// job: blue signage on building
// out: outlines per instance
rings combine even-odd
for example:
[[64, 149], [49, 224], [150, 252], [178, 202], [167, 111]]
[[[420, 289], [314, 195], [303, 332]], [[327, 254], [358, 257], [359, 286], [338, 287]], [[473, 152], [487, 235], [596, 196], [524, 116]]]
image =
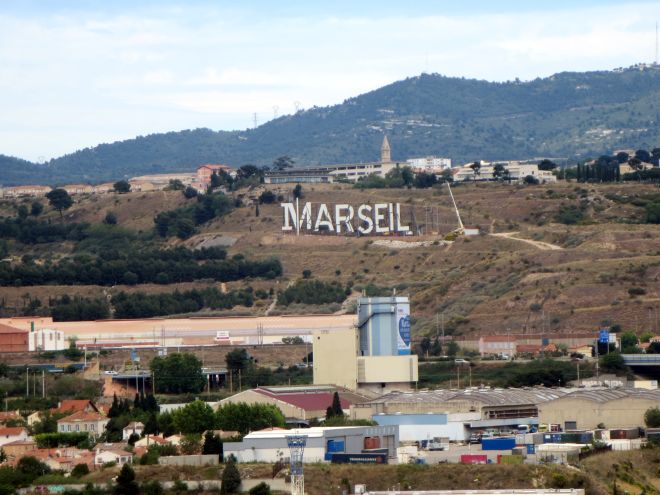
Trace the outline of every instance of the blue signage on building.
[[398, 352], [399, 355], [409, 355], [410, 353], [411, 327], [410, 318], [407, 314], [399, 319], [398, 326], [399, 339]]
[[609, 342], [609, 330], [605, 329], [601, 329], [599, 332], [599, 343], [606, 344], [610, 343]]

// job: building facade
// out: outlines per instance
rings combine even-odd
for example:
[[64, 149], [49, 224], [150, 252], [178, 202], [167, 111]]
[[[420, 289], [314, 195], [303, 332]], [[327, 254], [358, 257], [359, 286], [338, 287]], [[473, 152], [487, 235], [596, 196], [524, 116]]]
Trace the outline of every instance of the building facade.
[[56, 330], [44, 328], [45, 329], [38, 329], [30, 333], [29, 338], [29, 352], [40, 351], [55, 351], [64, 350], [67, 346], [67, 344], [64, 336], [64, 332]]
[[0, 352], [27, 352], [29, 349], [29, 333], [27, 330], [23, 330], [8, 325], [0, 324]]

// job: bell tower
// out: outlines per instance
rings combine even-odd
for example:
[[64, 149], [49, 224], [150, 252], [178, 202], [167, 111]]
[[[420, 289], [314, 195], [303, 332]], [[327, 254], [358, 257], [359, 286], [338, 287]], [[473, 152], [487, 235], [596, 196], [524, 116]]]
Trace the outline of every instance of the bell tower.
[[381, 163], [391, 163], [391, 150], [389, 142], [386, 135], [384, 138], [381, 147]]

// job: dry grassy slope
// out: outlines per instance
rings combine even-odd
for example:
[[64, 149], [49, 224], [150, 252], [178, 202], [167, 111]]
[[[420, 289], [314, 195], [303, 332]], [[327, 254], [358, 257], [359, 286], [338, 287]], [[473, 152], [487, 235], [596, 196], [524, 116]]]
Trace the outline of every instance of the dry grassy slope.
[[[373, 244], [374, 238], [284, 235], [281, 231], [281, 208], [277, 205], [262, 205], [256, 218], [254, 206], [240, 208], [204, 227], [199, 235], [185, 243], [193, 246], [207, 235], [221, 233], [238, 239], [230, 253], [240, 252], [254, 257], [277, 256], [283, 261], [286, 280], [273, 283], [275, 289], [300, 276], [303, 269], [311, 269], [315, 277], [328, 280], [352, 281], [358, 290], [368, 283], [397, 288], [400, 292], [411, 296], [418, 334], [435, 330], [435, 312], [443, 310], [447, 329], [463, 334], [525, 330], [570, 331], [592, 330], [606, 320], [641, 330], [655, 325], [655, 308], [660, 305], [660, 227], [623, 223], [643, 217], [643, 208], [609, 201], [605, 194], [634, 195], [658, 192], [656, 187], [636, 184], [597, 185], [581, 186], [574, 183], [531, 187], [489, 184], [470, 185], [453, 188], [465, 224], [477, 224], [486, 232], [517, 232], [517, 237], [555, 244], [563, 249], [546, 250], [518, 240], [483, 235], [476, 238], [458, 239], [451, 247], [431, 246], [399, 250]], [[395, 202], [417, 205], [418, 222], [424, 221], [423, 206], [437, 206], [440, 231], [443, 235], [457, 227], [447, 190], [357, 190], [345, 185], [304, 186], [305, 200], [330, 203]], [[76, 221], [99, 221], [110, 210], [118, 214], [120, 225], [144, 231], [153, 228], [154, 214], [186, 202], [180, 192], [156, 192], [82, 199], [66, 215]], [[589, 224], [569, 226], [553, 223], [553, 217], [563, 203], [577, 205], [581, 198], [588, 201]], [[18, 299], [26, 292], [46, 297], [51, 293], [103, 294], [103, 288], [30, 287], [0, 289], [0, 296]], [[648, 294], [631, 300], [626, 290], [633, 286], [643, 286]], [[138, 290], [163, 291], [174, 287], [148, 286]], [[262, 314], [268, 304], [262, 301], [252, 311]], [[251, 281], [252, 286], [269, 287], [269, 282]], [[292, 187], [273, 188], [287, 196]]]
[[[603, 495], [611, 493], [614, 481], [622, 494], [624, 490], [633, 495], [656, 493], [660, 492], [660, 479], [658, 471], [660, 460], [658, 449], [630, 452], [614, 452], [594, 456], [583, 461], [579, 469], [556, 466], [458, 465], [306, 465], [305, 470], [305, 490], [311, 495], [341, 494], [343, 490], [351, 491], [354, 483], [366, 484], [369, 490], [388, 490], [394, 487], [417, 490], [442, 489], [451, 490], [557, 488], [585, 488], [587, 495]], [[182, 468], [175, 471], [156, 466], [136, 466], [136, 476], [139, 481], [153, 479], [162, 481], [212, 479], [218, 479], [221, 474], [221, 468]], [[242, 478], [269, 478], [273, 472], [270, 464], [239, 464]], [[95, 472], [86, 477], [84, 481], [104, 482], [116, 475], [118, 468], [110, 468]]]

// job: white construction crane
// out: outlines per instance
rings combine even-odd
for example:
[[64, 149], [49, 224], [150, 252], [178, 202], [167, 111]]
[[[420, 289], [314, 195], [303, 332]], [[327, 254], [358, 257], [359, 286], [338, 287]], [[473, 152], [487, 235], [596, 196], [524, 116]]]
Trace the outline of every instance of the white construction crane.
[[460, 216], [460, 214], [455, 201], [449, 182], [447, 182], [447, 185], [449, 192], [456, 214], [458, 222], [459, 228], [453, 231], [453, 232], [463, 236], [464, 232], [464, 226]]

